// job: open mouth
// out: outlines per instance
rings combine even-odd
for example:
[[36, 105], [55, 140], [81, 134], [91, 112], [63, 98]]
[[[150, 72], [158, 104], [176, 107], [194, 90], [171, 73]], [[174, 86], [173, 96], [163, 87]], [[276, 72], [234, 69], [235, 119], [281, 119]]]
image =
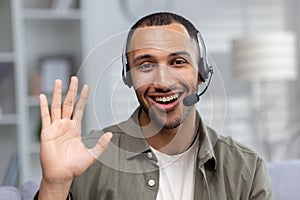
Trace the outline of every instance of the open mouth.
[[155, 97], [153, 98], [155, 102], [162, 104], [168, 104], [174, 102], [179, 98], [179, 94], [177, 93], [178, 94], [168, 95], [170, 96], [159, 97]]
[[179, 92], [173, 93], [169, 92], [171, 93], [162, 93], [150, 95], [149, 94], [150, 100], [155, 107], [161, 110], [168, 111], [174, 110], [179, 104], [180, 102], [179, 100], [183, 92]]

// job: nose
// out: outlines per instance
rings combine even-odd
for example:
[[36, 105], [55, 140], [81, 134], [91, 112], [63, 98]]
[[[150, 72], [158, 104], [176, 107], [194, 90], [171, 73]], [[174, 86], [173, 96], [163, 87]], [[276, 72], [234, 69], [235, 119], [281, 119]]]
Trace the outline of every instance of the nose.
[[160, 65], [157, 69], [155, 74], [154, 81], [154, 87], [166, 90], [167, 89], [172, 88], [170, 87], [174, 86], [176, 79], [175, 80], [176, 74], [173, 69], [169, 66], [165, 66], [167, 65], [162, 66]]

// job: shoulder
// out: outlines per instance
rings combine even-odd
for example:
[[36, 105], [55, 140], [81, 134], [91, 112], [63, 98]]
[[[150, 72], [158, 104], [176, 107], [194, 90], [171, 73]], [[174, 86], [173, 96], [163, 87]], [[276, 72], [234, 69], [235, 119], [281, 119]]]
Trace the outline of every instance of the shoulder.
[[242, 160], [261, 159], [261, 156], [256, 152], [250, 148], [246, 145], [241, 143], [229, 136], [224, 136], [219, 134], [212, 128], [204, 124], [203, 127], [204, 134], [204, 138], [201, 143], [204, 145], [203, 143], [208, 143], [211, 145], [206, 145], [211, 147], [206, 147], [206, 150], [209, 149], [213, 151], [213, 153], [217, 160], [220, 159], [220, 160], [229, 159]]
[[122, 123], [115, 124], [107, 127], [103, 129], [103, 132], [111, 132], [115, 134], [123, 134], [124, 132], [124, 130], [122, 130], [122, 125], [127, 122], [120, 122]]
[[244, 144], [241, 143], [229, 136], [219, 136], [219, 137], [214, 149], [220, 154], [228, 154], [234, 156], [238, 158], [248, 158], [261, 159], [260, 155], [256, 152]]
[[[213, 150], [215, 158], [215, 170], [207, 170], [206, 174], [211, 182], [210, 183], [219, 189], [224, 189], [224, 193], [228, 195], [226, 199], [272, 199], [272, 191], [270, 182], [266, 168], [265, 163], [261, 156], [250, 148], [243, 144], [235, 140], [231, 137], [218, 136], [213, 145]], [[208, 131], [210, 135], [216, 133], [209, 128]], [[211, 167], [206, 169], [212, 169]]]
[[94, 146], [97, 142], [100, 137], [106, 132], [110, 132], [114, 134], [113, 135], [112, 142], [114, 143], [120, 139], [120, 137], [125, 135], [125, 136], [127, 135], [123, 133], [125, 132], [122, 128], [122, 124], [125, 122], [120, 122], [122, 123], [112, 125], [102, 129], [103, 130], [95, 130], [97, 129], [92, 130], [87, 134], [82, 137], [82, 140], [85, 145], [90, 148]]
[[233, 173], [237, 173], [239, 171], [245, 175], [253, 176], [259, 168], [264, 168], [265, 164], [263, 158], [256, 152], [250, 148], [243, 144], [237, 141], [230, 137], [219, 136], [217, 143], [214, 147], [214, 151], [217, 162], [218, 167], [224, 168]]

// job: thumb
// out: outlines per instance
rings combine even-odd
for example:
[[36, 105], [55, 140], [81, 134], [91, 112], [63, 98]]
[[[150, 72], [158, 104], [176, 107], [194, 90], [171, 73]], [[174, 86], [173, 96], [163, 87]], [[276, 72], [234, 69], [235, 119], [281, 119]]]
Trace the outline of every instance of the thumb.
[[101, 136], [96, 144], [93, 148], [89, 149], [89, 151], [94, 159], [94, 160], [98, 159], [98, 158], [107, 148], [110, 141], [112, 137], [113, 136], [111, 132], [106, 132], [105, 134]]

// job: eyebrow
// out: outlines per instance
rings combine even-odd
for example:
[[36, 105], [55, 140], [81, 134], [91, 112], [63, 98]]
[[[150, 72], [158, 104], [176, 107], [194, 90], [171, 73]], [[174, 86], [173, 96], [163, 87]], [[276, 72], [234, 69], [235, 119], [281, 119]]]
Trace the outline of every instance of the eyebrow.
[[133, 63], [135, 63], [140, 60], [145, 59], [153, 58], [154, 57], [149, 54], [142, 54], [144, 55], [140, 55], [135, 58], [134, 57]]
[[187, 56], [191, 58], [190, 52], [189, 54], [187, 51], [177, 51], [175, 52], [170, 53], [169, 57], [170, 55], [170, 57], [177, 56], [182, 56], [183, 55]]

